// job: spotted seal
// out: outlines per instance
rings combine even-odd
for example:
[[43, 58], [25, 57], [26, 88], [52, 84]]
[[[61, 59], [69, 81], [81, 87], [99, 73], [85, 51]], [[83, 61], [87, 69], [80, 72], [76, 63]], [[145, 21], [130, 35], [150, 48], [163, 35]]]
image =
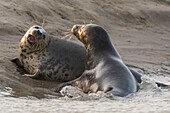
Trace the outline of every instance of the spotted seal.
[[137, 91], [137, 87], [138, 83], [133, 75], [127, 66], [125, 65], [116, 49], [112, 43], [111, 44], [110, 38], [108, 34], [101, 26], [94, 24], [88, 24], [86, 25], [75, 25], [73, 26], [71, 31], [84, 45], [86, 49], [87, 62], [85, 71], [78, 79], [68, 82], [62, 84], [58, 87], [57, 91], [59, 91], [63, 86], [67, 85], [71, 85], [80, 88], [83, 92], [88, 93], [100, 91], [102, 91], [106, 93], [110, 93], [116, 96], [122, 96], [120, 97], [126, 96], [131, 93], [133, 93]]
[[49, 80], [54, 80], [63, 82], [64, 81], [69, 81], [74, 79], [80, 76], [83, 72], [85, 68], [86, 58], [85, 48], [83, 46], [73, 42], [64, 40], [48, 35], [46, 31], [40, 26], [37, 25], [31, 26], [22, 38], [19, 45], [19, 58], [16, 58], [12, 59], [12, 62], [16, 63], [18, 66], [23, 67], [26, 71], [28, 73], [23, 75], [26, 76], [33, 78]]

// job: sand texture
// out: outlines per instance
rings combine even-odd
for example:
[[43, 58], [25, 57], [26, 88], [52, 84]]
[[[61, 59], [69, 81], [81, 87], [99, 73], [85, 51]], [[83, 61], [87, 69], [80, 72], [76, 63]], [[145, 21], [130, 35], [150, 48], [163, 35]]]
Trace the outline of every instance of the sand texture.
[[34, 80], [27, 77], [23, 77], [17, 70], [16, 66], [10, 61], [13, 57], [18, 57], [18, 45], [22, 37], [25, 33], [29, 27], [36, 24], [41, 25], [43, 24], [45, 30], [50, 34], [60, 38], [65, 36], [65, 32], [69, 30], [75, 24], [93, 23], [101, 25], [108, 32], [113, 44], [115, 45], [117, 49], [125, 63], [145, 74], [158, 81], [170, 83], [170, 0], [1, 0], [0, 3], [0, 68], [0, 91], [7, 91], [11, 90], [14, 96], [20, 97], [21, 96], [34, 96], [39, 98], [44, 97], [44, 94], [54, 94], [50, 90], [55, 87], [59, 83], [46, 81]]

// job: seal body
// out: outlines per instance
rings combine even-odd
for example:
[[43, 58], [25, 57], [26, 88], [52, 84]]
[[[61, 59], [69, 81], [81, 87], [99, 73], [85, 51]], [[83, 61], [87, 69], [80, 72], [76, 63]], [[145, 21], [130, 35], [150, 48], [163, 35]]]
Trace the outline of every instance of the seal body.
[[137, 82], [131, 72], [128, 68], [123, 62], [121, 58], [113, 44], [112, 44], [108, 35], [106, 31], [101, 27], [97, 25], [93, 24], [88, 24], [86, 25], [74, 25], [71, 30], [74, 35], [85, 45], [87, 58], [86, 69], [86, 71], [77, 79], [66, 83], [61, 85], [59, 89], [64, 86], [67, 85], [71, 85], [77, 87], [81, 89], [86, 93], [93, 92], [102, 91], [106, 93], [110, 93], [116, 96], [120, 96], [122, 97], [135, 92], [137, 91]]
[[19, 45], [19, 60], [18, 65], [22, 66], [28, 73], [24, 75], [34, 78], [39, 78], [47, 80], [65, 81], [69, 81], [74, 79], [80, 76], [83, 72], [85, 68], [86, 56], [85, 49], [83, 46], [76, 44], [78, 43], [71, 42], [57, 38], [48, 35], [44, 29], [40, 26], [34, 25], [28, 30], [21, 40], [20, 44]]

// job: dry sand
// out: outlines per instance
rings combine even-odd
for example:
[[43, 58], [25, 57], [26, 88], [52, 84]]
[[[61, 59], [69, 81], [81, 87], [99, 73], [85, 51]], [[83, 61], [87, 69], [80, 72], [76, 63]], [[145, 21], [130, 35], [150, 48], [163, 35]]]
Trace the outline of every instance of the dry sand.
[[9, 90], [12, 88], [12, 92], [14, 92], [15, 96], [25, 96], [32, 95], [37, 97], [43, 97], [43, 93], [53, 93], [48, 91], [48, 89], [54, 88], [57, 83], [44, 81], [34, 80], [26, 77], [22, 77], [20, 73], [17, 72], [17, 68], [9, 61], [14, 57], [18, 56], [18, 45], [21, 38], [29, 27], [35, 24], [41, 25], [44, 21], [44, 27], [48, 33], [57, 37], [61, 37], [64, 36], [64, 32], [71, 28], [74, 24], [93, 23], [98, 24], [104, 27], [112, 38], [112, 42], [116, 47], [125, 62], [133, 67], [141, 69], [143, 73], [148, 75], [157, 80], [163, 81], [170, 84], [170, 0], [1, 0], [0, 3], [0, 72], [0, 91], [4, 91]]

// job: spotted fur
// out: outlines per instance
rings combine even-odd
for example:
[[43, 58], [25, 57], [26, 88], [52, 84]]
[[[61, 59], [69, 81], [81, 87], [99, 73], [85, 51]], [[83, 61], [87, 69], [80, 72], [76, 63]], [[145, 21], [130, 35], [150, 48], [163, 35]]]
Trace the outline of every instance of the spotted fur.
[[55, 38], [47, 34], [45, 30], [40, 26], [35, 25], [30, 28], [23, 37], [20, 42], [19, 47], [19, 59], [20, 63], [28, 73], [24, 75], [27, 76], [34, 78], [41, 78], [48, 80], [65, 81], [69, 81], [79, 77], [84, 70], [85, 68], [86, 57], [85, 56], [85, 51], [84, 47], [77, 44], [73, 42], [68, 42], [68, 41], [57, 38]]

